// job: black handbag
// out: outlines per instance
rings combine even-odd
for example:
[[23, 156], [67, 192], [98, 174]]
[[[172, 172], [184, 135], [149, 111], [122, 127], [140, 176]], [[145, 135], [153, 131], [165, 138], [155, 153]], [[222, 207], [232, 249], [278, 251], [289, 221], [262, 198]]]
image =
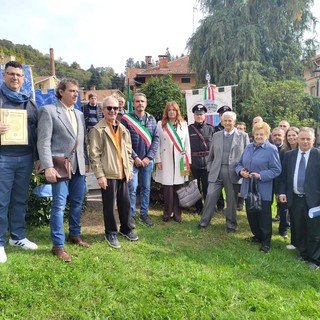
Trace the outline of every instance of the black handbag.
[[257, 181], [257, 180], [253, 175], [250, 179], [249, 177], [249, 187], [248, 194], [246, 200], [246, 211], [249, 213], [258, 213], [262, 211], [262, 203], [261, 196], [258, 190]]

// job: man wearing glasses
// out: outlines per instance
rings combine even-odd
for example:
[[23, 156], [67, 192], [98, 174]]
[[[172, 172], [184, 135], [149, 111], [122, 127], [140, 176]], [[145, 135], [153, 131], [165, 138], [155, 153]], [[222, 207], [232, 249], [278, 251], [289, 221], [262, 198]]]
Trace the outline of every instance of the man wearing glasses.
[[133, 177], [129, 184], [129, 189], [131, 204], [131, 220], [130, 224], [133, 229], [135, 227], [136, 209], [136, 191], [139, 183], [141, 185], [140, 194], [140, 201], [141, 205], [140, 214], [140, 220], [150, 227], [153, 225], [151, 218], [148, 214], [150, 195], [151, 175], [153, 170], [154, 158], [157, 152], [159, 141], [159, 136], [156, 119], [151, 115], [145, 111], [147, 104], [147, 97], [142, 93], [136, 93], [133, 98], [133, 102], [134, 112], [123, 115], [121, 122], [130, 132], [132, 143], [132, 156], [134, 160]]
[[129, 131], [116, 119], [119, 111], [119, 104], [117, 98], [110, 96], [103, 100], [102, 109], [104, 117], [90, 132], [90, 156], [91, 164], [101, 190], [103, 205], [103, 210], [105, 230], [105, 239], [112, 248], [119, 249], [121, 245], [117, 238], [117, 224], [115, 212], [115, 203], [117, 203], [120, 224], [119, 233], [130, 241], [138, 241], [138, 236], [132, 230], [129, 225], [130, 209], [130, 201], [128, 187], [128, 182], [133, 178], [133, 160], [131, 156], [132, 150], [131, 140]]
[[[34, 164], [34, 160], [38, 159], [36, 147], [36, 135], [38, 119], [37, 108], [34, 102], [27, 93], [23, 92], [21, 88], [24, 81], [24, 77], [23, 68], [21, 64], [15, 61], [10, 61], [5, 66], [5, 71], [3, 74], [4, 82], [1, 86], [0, 93], [0, 108], [7, 109], [21, 109], [26, 110], [28, 122], [28, 143], [24, 145], [0, 145], [0, 170], [1, 174], [0, 183], [0, 263], [7, 262], [7, 257], [4, 248], [6, 243], [5, 236], [8, 226], [10, 233], [9, 245], [24, 249], [35, 250], [38, 246], [26, 238], [25, 222], [25, 218], [29, 189], [29, 184]], [[4, 137], [6, 133], [10, 133], [10, 125], [7, 124], [0, 120], [0, 135]], [[36, 167], [40, 164], [37, 160]]]

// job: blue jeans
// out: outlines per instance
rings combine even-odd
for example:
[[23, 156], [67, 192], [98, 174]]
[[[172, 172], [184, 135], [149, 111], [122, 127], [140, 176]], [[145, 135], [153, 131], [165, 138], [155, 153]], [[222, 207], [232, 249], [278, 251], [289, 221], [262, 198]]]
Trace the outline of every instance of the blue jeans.
[[136, 167], [134, 164], [133, 171], [133, 179], [129, 183], [128, 187], [129, 187], [130, 200], [131, 204], [131, 215], [134, 216], [136, 215], [136, 190], [139, 184], [141, 185], [140, 194], [140, 215], [148, 214], [150, 195], [151, 176], [152, 174], [154, 161], [151, 159], [147, 167]]
[[6, 242], [5, 239], [5, 235], [9, 224], [10, 235], [13, 240], [20, 240], [26, 238], [25, 227], [25, 218], [28, 199], [30, 178], [32, 173], [34, 160], [32, 154], [16, 157], [14, 156], [8, 156], [0, 155], [0, 246], [4, 246]]
[[50, 226], [52, 242], [54, 247], [64, 247], [65, 240], [64, 225], [64, 215], [67, 199], [68, 198], [70, 204], [69, 217], [69, 232], [70, 236], [80, 236], [81, 230], [80, 220], [82, 212], [82, 205], [85, 192], [85, 176], [81, 175], [77, 172], [74, 176], [73, 174], [70, 181], [63, 181], [52, 184], [52, 204], [50, 212]]

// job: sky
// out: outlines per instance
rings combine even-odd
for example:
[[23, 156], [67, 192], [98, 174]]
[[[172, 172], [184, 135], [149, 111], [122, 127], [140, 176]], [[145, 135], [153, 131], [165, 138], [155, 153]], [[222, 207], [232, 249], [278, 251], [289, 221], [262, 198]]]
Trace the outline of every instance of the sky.
[[[30, 0], [26, 1], [18, 0], [0, 0], [0, 39], [9, 40], [15, 44], [24, 44], [29, 45], [45, 54], [49, 54], [49, 49], [54, 48], [55, 60], [61, 59], [69, 64], [76, 61], [84, 69], [90, 68], [91, 64], [95, 67], [112, 67], [116, 73], [124, 73], [126, 61], [131, 56], [135, 62], [145, 60], [145, 56], [151, 55], [154, 61], [158, 60], [158, 55], [165, 54], [167, 47], [174, 56], [188, 53], [185, 45], [203, 17], [196, 0], [115, 0]], [[320, 0], [315, 0], [313, 11], [314, 15], [320, 20]], [[316, 30], [320, 41], [320, 21]]]

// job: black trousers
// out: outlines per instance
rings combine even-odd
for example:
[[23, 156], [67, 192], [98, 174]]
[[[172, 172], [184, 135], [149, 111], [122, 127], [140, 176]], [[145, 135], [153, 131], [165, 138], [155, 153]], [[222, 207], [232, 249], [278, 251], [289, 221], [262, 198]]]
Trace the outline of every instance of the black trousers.
[[302, 257], [308, 260], [317, 262], [318, 264], [320, 261], [320, 217], [312, 218], [314, 219], [309, 218], [308, 213], [309, 209], [307, 205], [305, 197], [299, 197], [295, 194], [293, 197], [293, 202], [292, 206], [289, 210], [290, 214], [291, 229], [292, 239], [292, 244], [297, 247]]
[[[194, 179], [198, 179], [197, 180], [198, 187], [200, 192], [203, 196], [204, 202], [205, 200], [207, 195], [208, 183], [208, 173], [206, 169], [192, 169], [192, 175]], [[203, 208], [203, 203], [201, 198], [195, 205], [197, 212], [201, 212]]]
[[127, 181], [125, 179], [121, 180], [113, 179], [107, 179], [108, 186], [106, 190], [102, 189], [101, 190], [103, 206], [103, 210], [105, 230], [106, 234], [118, 231], [117, 226], [117, 221], [115, 211], [115, 204], [117, 203], [120, 225], [120, 232], [127, 233], [131, 230], [129, 226], [130, 206], [130, 201]]
[[176, 191], [181, 188], [182, 185], [173, 185], [171, 186], [167, 185], [163, 185], [164, 203], [164, 210], [163, 217], [166, 218], [170, 218], [173, 213], [173, 219], [179, 222], [181, 221], [182, 217], [182, 211], [180, 207], [179, 206], [179, 200]]
[[272, 201], [262, 201], [262, 211], [259, 213], [248, 213], [247, 211], [247, 217], [251, 231], [253, 234], [262, 244], [270, 247], [271, 243], [272, 229], [272, 212], [271, 207]]

